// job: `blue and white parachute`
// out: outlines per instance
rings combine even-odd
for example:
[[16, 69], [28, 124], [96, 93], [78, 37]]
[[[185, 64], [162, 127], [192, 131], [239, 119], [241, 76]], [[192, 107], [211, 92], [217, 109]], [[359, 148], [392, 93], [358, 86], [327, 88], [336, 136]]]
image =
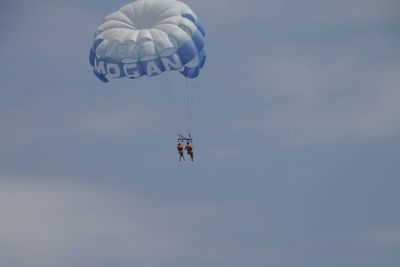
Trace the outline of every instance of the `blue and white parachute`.
[[154, 76], [166, 71], [178, 71], [186, 77], [191, 78], [197, 77], [205, 62], [206, 56], [204, 48], [204, 28], [195, 13], [183, 2], [176, 0], [137, 0], [104, 17], [103, 23], [96, 29], [90, 52], [90, 63], [93, 67], [93, 72], [101, 81], [106, 82], [111, 78], [119, 78], [123, 77], [136, 78], [143, 76]]

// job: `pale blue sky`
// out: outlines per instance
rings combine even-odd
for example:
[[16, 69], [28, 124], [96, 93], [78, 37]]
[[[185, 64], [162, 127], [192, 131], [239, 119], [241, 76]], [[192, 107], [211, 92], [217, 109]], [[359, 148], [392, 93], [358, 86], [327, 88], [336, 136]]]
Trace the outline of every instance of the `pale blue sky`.
[[303, 267], [397, 267], [400, 263], [400, 163], [400, 89], [400, 4], [395, 0], [280, 1], [192, 0], [187, 2], [203, 21], [206, 28], [207, 63], [198, 80], [199, 89], [193, 127], [196, 162], [177, 162], [175, 131], [158, 79], [120, 80], [103, 85], [91, 72], [88, 56], [92, 35], [104, 16], [130, 1], [45, 1], [6, 1], [0, 3], [0, 81], [0, 266], [15, 267], [123, 266], [156, 267], [252, 266]]

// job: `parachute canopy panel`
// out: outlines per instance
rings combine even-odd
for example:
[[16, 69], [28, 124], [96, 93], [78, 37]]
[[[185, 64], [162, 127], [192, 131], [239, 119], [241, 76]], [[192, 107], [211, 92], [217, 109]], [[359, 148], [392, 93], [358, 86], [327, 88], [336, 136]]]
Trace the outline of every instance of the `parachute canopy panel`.
[[154, 76], [166, 71], [178, 71], [186, 77], [191, 78], [197, 77], [205, 62], [206, 56], [204, 49], [204, 28], [197, 16], [185, 3], [177, 0], [137, 0], [104, 17], [103, 22], [95, 32], [90, 53], [90, 63], [93, 67], [94, 74], [102, 81], [107, 82], [109, 78], [119, 78], [123, 77], [136, 78], [143, 76]]

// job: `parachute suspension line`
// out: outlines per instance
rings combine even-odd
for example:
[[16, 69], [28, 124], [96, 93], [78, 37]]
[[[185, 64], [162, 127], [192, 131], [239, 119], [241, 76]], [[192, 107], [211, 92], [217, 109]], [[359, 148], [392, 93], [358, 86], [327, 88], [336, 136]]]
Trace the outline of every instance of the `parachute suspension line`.
[[190, 122], [190, 100], [189, 102], [191, 91], [188, 89], [190, 89], [189, 85], [190, 79], [185, 78], [185, 86], [183, 89], [185, 92], [185, 100], [183, 108], [183, 115], [185, 123], [186, 130], [187, 134], [191, 135]]
[[175, 114], [175, 110], [172, 104], [172, 102], [170, 94], [166, 84], [164, 81], [161, 81], [161, 85], [163, 89], [167, 103], [172, 119], [174, 122], [176, 130], [176, 133], [179, 134], [181, 133], [179, 126], [179, 125], [176, 113]]
[[192, 131], [193, 121], [195, 106], [195, 102], [197, 90], [197, 80], [195, 79], [185, 79], [185, 83], [184, 94], [185, 98], [184, 100], [183, 107], [185, 115], [184, 114], [184, 119], [189, 136], [190, 135]]
[[[179, 90], [183, 88], [172, 86], [171, 81], [169, 77], [167, 77], [167, 83], [169, 90], [170, 91], [174, 107], [175, 107], [178, 115], [178, 119], [182, 122], [184, 130], [187, 131], [188, 129], [187, 118], [186, 120], [187, 115], [185, 113], [184, 107], [182, 107], [182, 101], [178, 101], [176, 97], [176, 93], [179, 96], [180, 91]], [[175, 92], [174, 94], [174, 89], [172, 88], [175, 88]]]
[[[161, 76], [163, 80], [162, 84], [164, 89], [170, 110], [172, 112], [175, 122], [178, 126], [178, 135], [185, 133], [185, 136], [188, 132], [190, 136], [189, 124], [190, 124], [188, 116], [189, 116], [188, 108], [190, 104], [189, 97], [189, 92], [187, 89], [188, 86], [184, 86], [179, 87], [173, 86], [171, 84], [170, 78], [167, 76]], [[180, 95], [180, 93], [183, 93], [183, 99], [179, 101], [177, 99], [176, 94]], [[184, 133], [180, 131], [183, 126]], [[183, 87], [185, 92], [182, 92], [182, 87]]]
[[196, 107], [196, 96], [198, 89], [198, 81], [199, 80], [195, 79], [191, 81], [190, 80], [191, 86], [190, 90], [191, 92], [191, 97], [189, 105], [190, 105], [189, 114], [189, 133], [191, 133], [193, 124], [193, 120]]
[[179, 87], [173, 86], [172, 87], [171, 82], [168, 76], [165, 76], [166, 84], [166, 86], [169, 92], [170, 96], [172, 100], [172, 104], [176, 111], [178, 115], [178, 119], [183, 122], [182, 123], [185, 131], [186, 130], [187, 132], [188, 128], [188, 125], [186, 117], [188, 116], [181, 110], [185, 111], [184, 109], [185, 107], [184, 106], [182, 107], [182, 100], [181, 103], [180, 101], [181, 105], [179, 105], [179, 102], [175, 96], [173, 88], [175, 88], [179, 90]]
[[186, 112], [185, 117], [186, 120], [187, 118], [187, 130], [190, 135], [190, 127], [189, 123], [190, 119], [190, 102], [189, 104], [190, 94], [189, 79], [185, 79], [185, 86], [184, 90], [185, 94], [185, 106], [184, 111]]

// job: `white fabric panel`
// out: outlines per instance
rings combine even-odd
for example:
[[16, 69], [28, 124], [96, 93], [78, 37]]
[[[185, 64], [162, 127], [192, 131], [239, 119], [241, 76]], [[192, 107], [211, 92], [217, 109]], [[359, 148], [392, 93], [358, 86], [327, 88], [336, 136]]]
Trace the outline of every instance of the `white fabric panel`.
[[103, 22], [96, 31], [94, 42], [99, 39], [104, 39], [101, 45], [96, 48], [96, 53], [100, 56], [105, 56], [118, 58], [121, 56], [150, 57], [162, 54], [167, 54], [177, 50], [183, 44], [191, 40], [192, 35], [196, 32], [197, 28], [191, 21], [181, 16], [184, 14], [189, 14], [195, 18], [197, 17], [190, 8], [184, 3], [176, 0], [137, 0], [124, 6], [121, 9], [106, 16]]

